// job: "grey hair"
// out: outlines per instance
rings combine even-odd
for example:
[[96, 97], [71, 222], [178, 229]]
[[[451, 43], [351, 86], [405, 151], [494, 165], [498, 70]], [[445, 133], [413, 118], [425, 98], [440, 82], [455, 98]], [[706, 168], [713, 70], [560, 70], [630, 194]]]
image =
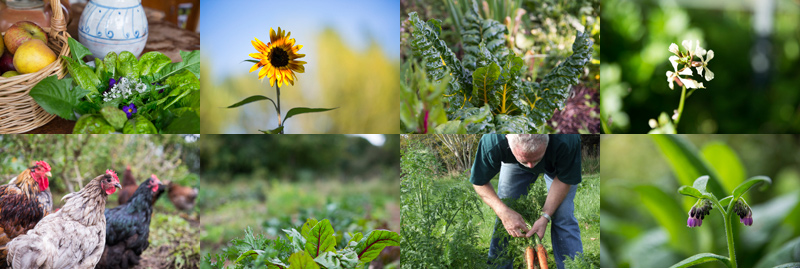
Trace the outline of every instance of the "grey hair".
[[518, 149], [525, 153], [530, 153], [534, 152], [543, 146], [546, 147], [549, 141], [549, 136], [546, 134], [508, 134], [507, 138], [511, 149]]

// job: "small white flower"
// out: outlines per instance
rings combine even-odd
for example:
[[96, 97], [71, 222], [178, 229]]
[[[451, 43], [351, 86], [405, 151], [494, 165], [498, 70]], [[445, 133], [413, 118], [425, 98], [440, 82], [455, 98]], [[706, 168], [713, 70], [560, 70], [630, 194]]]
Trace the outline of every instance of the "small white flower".
[[703, 71], [705, 71], [705, 75], [704, 77], [706, 81], [711, 81], [714, 77], [714, 73], [710, 70], [708, 69], [707, 65], [710, 60], [714, 57], [714, 53], [712, 49], [707, 52], [707, 58], [704, 59], [702, 56], [699, 56], [702, 62], [702, 66], [700, 66], [696, 67], [698, 74], [703, 75]]
[[682, 43], [683, 47], [692, 55], [694, 55], [694, 48], [692, 48], [692, 41], [688, 40], [684, 40]]
[[673, 83], [675, 79], [676, 78], [680, 79], [683, 83], [683, 79], [678, 75], [686, 75], [691, 76], [692, 72], [690, 68], [684, 68], [679, 71], [677, 69], [677, 56], [671, 56], [670, 58], [670, 62], [672, 62], [675, 72], [671, 71], [667, 71], [666, 74], [670, 89], [674, 89]]
[[675, 43], [671, 43], [671, 45], [669, 47], [669, 51], [675, 54], [676, 55], [680, 55], [679, 47]]

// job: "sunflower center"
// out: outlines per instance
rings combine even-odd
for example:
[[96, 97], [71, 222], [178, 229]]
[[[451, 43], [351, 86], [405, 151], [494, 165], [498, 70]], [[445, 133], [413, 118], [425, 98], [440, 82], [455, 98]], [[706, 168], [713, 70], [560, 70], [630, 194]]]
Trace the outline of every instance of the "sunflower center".
[[270, 63], [275, 67], [283, 67], [288, 65], [289, 61], [289, 57], [288, 53], [284, 50], [279, 48], [275, 48], [271, 51], [270, 56]]

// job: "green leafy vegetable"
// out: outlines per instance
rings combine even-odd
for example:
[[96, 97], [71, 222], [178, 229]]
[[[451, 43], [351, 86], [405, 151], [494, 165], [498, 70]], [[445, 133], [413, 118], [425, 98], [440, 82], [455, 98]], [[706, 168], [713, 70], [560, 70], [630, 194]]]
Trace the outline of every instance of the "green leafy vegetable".
[[106, 121], [117, 130], [122, 130], [127, 120], [127, 116], [126, 116], [125, 112], [115, 107], [103, 107], [100, 112]]
[[77, 122], [74, 127], [73, 133], [78, 134], [110, 134], [115, 132], [114, 127], [109, 124], [101, 115], [83, 115]]
[[122, 51], [119, 55], [116, 68], [120, 76], [129, 78], [130, 79], [134, 79], [138, 78], [140, 73], [139, 66], [138, 62], [135, 55], [128, 51]]
[[80, 87], [89, 90], [91, 95], [100, 95], [97, 88], [101, 82], [99, 78], [95, 72], [88, 65], [84, 65], [82, 61], [76, 61], [70, 58], [65, 56], [61, 56], [67, 63], [68, 70], [70, 74], [75, 80]]
[[140, 71], [139, 76], [148, 76], [153, 75], [157, 73], [167, 65], [171, 64], [171, 59], [162, 53], [156, 51], [152, 51], [144, 54], [140, 57], [137, 68]]
[[29, 94], [42, 108], [49, 113], [57, 115], [65, 119], [72, 120], [76, 119], [74, 112], [79, 104], [79, 100], [90, 92], [80, 87], [72, 87], [72, 79], [66, 78], [59, 80], [55, 74], [44, 79], [32, 88]]
[[125, 124], [123, 128], [123, 134], [154, 134], [159, 133], [153, 124], [153, 123], [143, 116], [140, 115], [128, 120]]
[[[448, 100], [447, 117], [451, 120], [463, 120], [467, 124], [466, 131], [472, 133], [528, 133], [542, 130], [547, 120], [551, 118], [556, 108], [561, 110], [569, 92], [570, 86], [578, 83], [584, 67], [591, 60], [593, 43], [588, 34], [579, 32], [572, 47], [574, 53], [556, 67], [539, 83], [528, 81], [523, 75], [523, 60], [512, 54], [505, 45], [507, 29], [504, 25], [494, 20], [480, 18], [477, 2], [473, 0], [472, 6], [465, 15], [462, 23], [463, 35], [464, 57], [460, 62], [440, 38], [441, 26], [439, 20], [430, 20], [426, 23], [422, 22], [416, 12], [409, 13], [409, 19], [414, 28], [412, 46], [415, 53], [426, 62], [424, 66], [432, 80], [439, 80], [449, 73], [456, 79], [449, 81], [449, 87], [443, 96]], [[488, 111], [497, 117], [482, 117], [482, 121], [467, 120], [465, 116], [477, 114], [474, 110], [489, 105]]]

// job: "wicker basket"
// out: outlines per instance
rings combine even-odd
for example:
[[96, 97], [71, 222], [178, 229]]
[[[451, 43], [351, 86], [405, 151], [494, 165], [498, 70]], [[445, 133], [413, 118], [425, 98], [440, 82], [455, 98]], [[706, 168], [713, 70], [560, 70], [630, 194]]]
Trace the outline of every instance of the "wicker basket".
[[[64, 60], [58, 57], [56, 61], [35, 73], [24, 74], [8, 78], [0, 77], [0, 133], [21, 133], [35, 129], [51, 121], [57, 116], [48, 113], [43, 109], [30, 97], [29, 92], [35, 85], [45, 78], [54, 75], [58, 75], [59, 80], [67, 74], [67, 70]], [[43, 29], [49, 33], [48, 46], [55, 52], [59, 52], [59, 55], [68, 56], [70, 52], [67, 44], [69, 35], [66, 29], [66, 21], [59, 0], [50, 0], [53, 11], [53, 17], [51, 21], [51, 27]]]

